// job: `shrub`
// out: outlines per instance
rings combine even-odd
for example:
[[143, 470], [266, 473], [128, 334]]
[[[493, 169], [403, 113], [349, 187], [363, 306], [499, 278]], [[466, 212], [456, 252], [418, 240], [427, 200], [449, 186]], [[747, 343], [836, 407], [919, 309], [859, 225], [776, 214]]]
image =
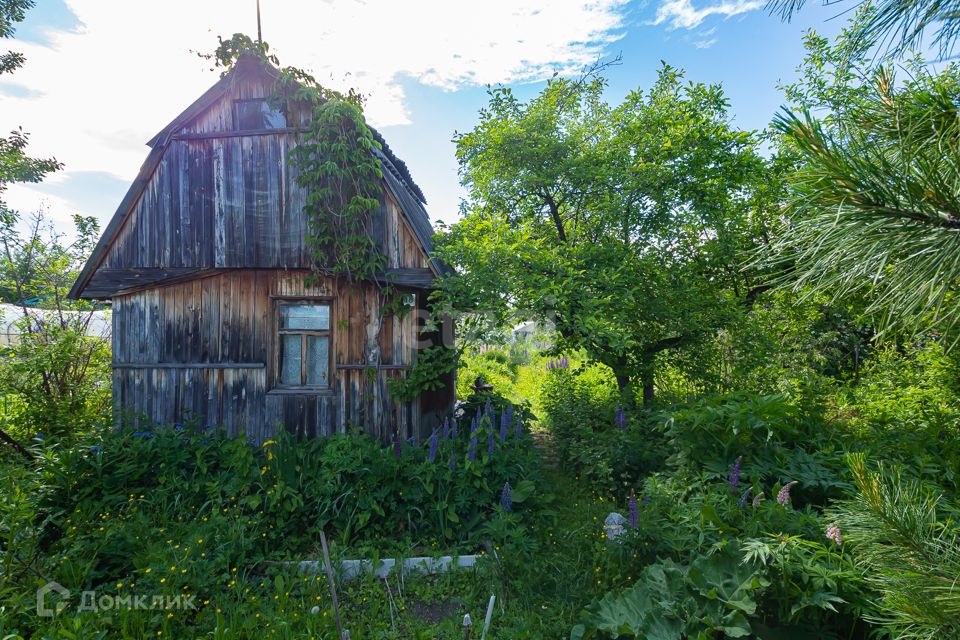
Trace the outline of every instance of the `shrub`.
[[589, 480], [596, 488], [608, 495], [612, 490], [619, 492], [647, 473], [660, 467], [663, 459], [661, 441], [649, 413], [621, 408], [624, 413], [625, 424], [617, 425], [619, 395], [615, 379], [609, 368], [601, 365], [590, 365], [576, 368], [550, 370], [543, 387], [540, 400], [544, 415], [543, 419], [554, 436], [558, 455], [565, 466]]
[[636, 528], [629, 527], [610, 548], [612, 562], [626, 588], [613, 589], [587, 606], [570, 638], [607, 633], [614, 637], [661, 638], [712, 637], [864, 637], [858, 619], [861, 611], [869, 605], [871, 595], [850, 557], [824, 536], [828, 520], [809, 504], [797, 509], [774, 499], [780, 486], [759, 483], [733, 488], [727, 481], [683, 481], [674, 476], [653, 475], [639, 489]]
[[[77, 593], [91, 589], [110, 596], [122, 596], [135, 586], [140, 594], [218, 594], [217, 608], [245, 587], [262, 595], [274, 560], [318, 558], [320, 531], [325, 531], [335, 550], [349, 546], [354, 554], [365, 555], [477, 551], [491, 524], [505, 515], [518, 524], [527, 522], [537, 510], [541, 486], [536, 455], [527, 436], [516, 438], [512, 430], [502, 442], [496, 434], [492, 456], [487, 449], [488, 426], [481, 426], [474, 436], [483, 443], [469, 459], [470, 433], [439, 441], [431, 462], [431, 445], [401, 447], [400, 457], [363, 434], [296, 441], [287, 434], [258, 448], [242, 440], [179, 427], [136, 432], [109, 432], [73, 445], [48, 445], [33, 468], [18, 460], [0, 477], [0, 606], [36, 592], [37, 572]], [[207, 626], [252, 625], [254, 613], [271, 614], [248, 603], [237, 603], [233, 621], [222, 625], [208, 609], [203, 614]], [[115, 619], [113, 626], [139, 638], [143, 627], [155, 629], [150, 612]], [[10, 620], [15, 628], [30, 629], [38, 622], [26, 600]], [[513, 488], [509, 514], [502, 514], [501, 495], [506, 482]], [[170, 624], [188, 625], [173, 637], [190, 637], [194, 614]]]
[[478, 353], [466, 353], [461, 356], [461, 360], [457, 375], [457, 398], [465, 401], [473, 392], [473, 386], [479, 376], [485, 383], [493, 386], [494, 390], [502, 394], [510, 389], [517, 373], [517, 366], [506, 352], [498, 349], [491, 349]]
[[840, 428], [827, 422], [818, 414], [780, 395], [760, 395], [745, 393], [735, 393], [710, 396], [672, 413], [662, 427], [671, 453], [668, 464], [673, 468], [689, 475], [700, 475], [712, 479], [727, 478], [738, 459], [739, 472], [745, 481], [780, 482], [798, 481], [795, 499], [820, 505], [851, 486], [844, 478], [843, 445], [845, 434]]

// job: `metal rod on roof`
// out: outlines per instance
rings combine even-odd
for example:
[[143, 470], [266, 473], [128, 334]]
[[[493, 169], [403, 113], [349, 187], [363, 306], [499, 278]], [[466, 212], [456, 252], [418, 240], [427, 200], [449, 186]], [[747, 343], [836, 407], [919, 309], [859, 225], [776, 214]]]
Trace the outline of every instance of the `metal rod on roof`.
[[258, 43], [262, 44], [261, 20], [260, 7], [260, 2], [261, 1], [257, 0], [256, 5], [257, 21], [257, 25]]

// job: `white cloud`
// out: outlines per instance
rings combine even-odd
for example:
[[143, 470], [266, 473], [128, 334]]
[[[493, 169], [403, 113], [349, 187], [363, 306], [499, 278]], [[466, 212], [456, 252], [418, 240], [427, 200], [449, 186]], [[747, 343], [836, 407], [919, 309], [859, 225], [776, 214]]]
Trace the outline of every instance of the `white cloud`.
[[[653, 24], [658, 25], [666, 23], [670, 29], [692, 29], [697, 27], [707, 18], [713, 15], [721, 15], [727, 18], [755, 10], [763, 6], [763, 0], [733, 0], [698, 8], [694, 7], [691, 0], [665, 0], [658, 8]], [[709, 46], [714, 43], [707, 40]]]
[[[353, 86], [368, 96], [367, 116], [377, 127], [410, 123], [402, 80], [453, 91], [466, 85], [533, 80], [580, 68], [604, 53], [607, 45], [620, 37], [627, 0], [493, 0], [467, 3], [453, 0], [333, 0], [263, 0], [263, 35], [283, 64], [303, 67], [334, 86]], [[48, 31], [49, 46], [23, 41], [12, 44], [27, 55], [27, 65], [10, 78], [23, 88], [23, 96], [5, 95], [0, 102], [0, 122], [8, 129], [19, 125], [32, 134], [30, 150], [34, 156], [54, 156], [66, 163], [68, 172], [106, 172], [130, 181], [146, 155], [144, 143], [214, 82], [218, 75], [193, 52], [214, 49], [217, 35], [256, 31], [254, 0], [122, 0], [66, 0], [82, 25], [77, 31]]]

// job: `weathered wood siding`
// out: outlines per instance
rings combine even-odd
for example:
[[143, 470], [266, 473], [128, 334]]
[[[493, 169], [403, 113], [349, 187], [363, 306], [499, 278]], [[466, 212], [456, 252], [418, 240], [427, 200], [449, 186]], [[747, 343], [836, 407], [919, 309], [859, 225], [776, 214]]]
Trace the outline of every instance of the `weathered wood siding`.
[[[305, 240], [308, 233], [306, 217], [302, 214], [306, 192], [296, 184], [296, 168], [287, 160], [298, 134], [277, 133], [209, 139], [173, 140], [103, 262], [104, 269], [155, 268], [309, 268], [313, 260]], [[385, 253], [390, 268], [424, 268], [428, 261], [391, 195], [384, 193], [382, 205], [371, 225]]]
[[[298, 128], [305, 124], [308, 114], [293, 110], [287, 114], [289, 129], [250, 131], [236, 131], [234, 100], [270, 97], [273, 90], [271, 79], [259, 74], [238, 74], [227, 95], [173, 134], [155, 170], [100, 267], [107, 269], [152, 268], [310, 268], [313, 262], [305, 239], [309, 230], [302, 211], [306, 198], [305, 190], [297, 184], [297, 167], [288, 158], [302, 136]], [[393, 268], [424, 268], [429, 261], [393, 197], [385, 188], [380, 208], [370, 226]]]
[[[114, 335], [124, 337], [114, 342], [114, 400], [117, 420], [126, 424], [196, 422], [201, 425], [222, 426], [232, 435], [244, 434], [257, 443], [275, 435], [278, 425], [304, 436], [327, 435], [362, 424], [370, 435], [388, 442], [397, 425], [403, 437], [419, 437], [435, 425], [422, 423], [418, 401], [407, 407], [391, 401], [385, 380], [402, 373], [415, 359], [416, 314], [385, 318], [378, 344], [380, 363], [371, 367], [367, 360], [374, 351], [367, 338], [374, 324], [381, 321], [377, 289], [368, 284], [350, 284], [330, 277], [316, 286], [305, 286], [306, 271], [239, 270], [116, 297], [113, 306]], [[271, 390], [275, 363], [273, 302], [279, 298], [326, 298], [331, 304], [332, 349], [335, 353], [330, 392], [298, 392]]]
[[[309, 287], [304, 281], [315, 261], [307, 245], [308, 225], [302, 211], [306, 198], [290, 155], [302, 136], [308, 114], [289, 108], [286, 129], [236, 131], [234, 101], [271, 96], [274, 78], [250, 66], [223, 79], [152, 141], [154, 148], [94, 254], [89, 279], [79, 278], [76, 295], [113, 298], [114, 396], [116, 421], [135, 424], [195, 421], [261, 442], [274, 435], [279, 426], [305, 436], [325, 435], [359, 425], [384, 442], [398, 429], [402, 437], [423, 437], [452, 406], [453, 386], [404, 405], [391, 400], [386, 381], [415, 363], [419, 337], [417, 313], [438, 266], [429, 260], [430, 219], [394, 164], [382, 155], [385, 177], [381, 206], [372, 219], [371, 233], [386, 255], [389, 276], [416, 293], [417, 306], [405, 317], [381, 317], [379, 290], [372, 284], [326, 278]], [[331, 306], [331, 347], [334, 352], [329, 391], [277, 389], [275, 383], [276, 350], [275, 301], [281, 299], [324, 298]]]

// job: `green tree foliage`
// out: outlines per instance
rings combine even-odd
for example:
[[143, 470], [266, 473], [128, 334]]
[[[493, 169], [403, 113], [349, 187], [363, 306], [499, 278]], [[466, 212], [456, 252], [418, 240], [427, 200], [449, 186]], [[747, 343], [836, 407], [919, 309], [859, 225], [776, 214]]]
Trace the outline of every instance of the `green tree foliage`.
[[[15, 25], [24, 20], [26, 11], [32, 8], [36, 3], [32, 0], [1, 0], [0, 5], [0, 38], [12, 38], [15, 32]], [[22, 66], [26, 58], [19, 52], [10, 51], [0, 55], [0, 75], [11, 72]]]
[[852, 455], [849, 461], [858, 492], [856, 497], [842, 502], [834, 514], [846, 540], [852, 547], [868, 581], [882, 595], [878, 603], [880, 610], [873, 621], [890, 628], [900, 640], [921, 640], [958, 637], [960, 633], [960, 586], [956, 583], [960, 570], [960, 544], [955, 520], [944, 519], [942, 500], [915, 481], [902, 477], [895, 470], [887, 474], [868, 471], [864, 455]]
[[[28, 134], [18, 129], [11, 132], [9, 137], [0, 139], [0, 216], [8, 216], [9, 212], [2, 198], [4, 192], [9, 184], [24, 182], [40, 182], [46, 174], [60, 169], [62, 165], [54, 159], [35, 159], [26, 155], [25, 150], [28, 143]], [[24, 19], [26, 11], [34, 6], [33, 0], [0, 0], [0, 38], [12, 38], [15, 32], [15, 25]], [[17, 52], [10, 51], [0, 55], [0, 75], [11, 72], [22, 66], [25, 60], [24, 56]]]
[[[858, 9], [873, 8], [868, 19], [857, 24], [851, 34], [859, 42], [883, 42], [891, 54], [898, 55], [925, 43], [924, 37], [935, 31], [930, 44], [939, 47], [941, 56], [945, 58], [952, 56], [960, 33], [960, 4], [954, 0], [855, 0], [854, 4]], [[766, 8], [786, 20], [790, 19], [807, 4], [807, 0], [768, 0]], [[824, 0], [824, 4], [834, 4], [829, 0]]]
[[23, 315], [13, 324], [17, 337], [0, 352], [0, 386], [6, 410], [2, 418], [14, 432], [23, 435], [38, 433], [66, 436], [81, 434], [102, 421], [108, 412], [110, 397], [110, 347], [108, 337], [95, 330], [94, 307], [90, 302], [68, 300], [66, 294], [86, 260], [99, 234], [99, 227], [93, 218], [75, 217], [75, 240], [69, 242], [39, 215], [33, 217], [26, 233], [22, 231], [19, 216], [13, 213], [0, 227], [0, 287], [5, 299], [18, 305]]
[[857, 28], [873, 14], [862, 12], [833, 46], [815, 35], [809, 36], [801, 83], [787, 87], [787, 95], [798, 109], [784, 112], [773, 122], [787, 146], [801, 158], [801, 168], [791, 177], [788, 204], [791, 220], [785, 231], [773, 244], [776, 259], [787, 273], [785, 280], [796, 290], [825, 293], [833, 298], [866, 299], [866, 313], [883, 329], [915, 334], [936, 327], [952, 331], [960, 322], [960, 310], [954, 300], [960, 269], [960, 121], [956, 98], [960, 85], [960, 67], [950, 64], [937, 73], [917, 58], [904, 64], [906, 72], [899, 79], [892, 66], [872, 67], [868, 43], [854, 40]]
[[438, 254], [459, 271], [445, 282], [446, 297], [453, 307], [483, 314], [496, 323], [525, 316], [556, 324], [559, 348], [584, 349], [589, 358], [612, 367], [621, 390], [640, 383], [645, 403], [652, 402], [657, 356], [671, 350], [693, 351], [756, 296], [757, 275], [739, 269], [742, 253], [767, 237], [768, 204], [778, 196], [770, 186], [773, 170], [755, 151], [756, 138], [728, 125], [727, 104], [720, 87], [685, 82], [682, 72], [665, 65], [649, 92], [633, 91], [617, 107], [604, 102], [605, 79], [592, 72], [577, 80], [553, 79], [538, 96], [524, 103], [507, 88], [492, 88], [476, 129], [456, 137], [462, 181], [470, 193], [464, 218], [438, 238]]

